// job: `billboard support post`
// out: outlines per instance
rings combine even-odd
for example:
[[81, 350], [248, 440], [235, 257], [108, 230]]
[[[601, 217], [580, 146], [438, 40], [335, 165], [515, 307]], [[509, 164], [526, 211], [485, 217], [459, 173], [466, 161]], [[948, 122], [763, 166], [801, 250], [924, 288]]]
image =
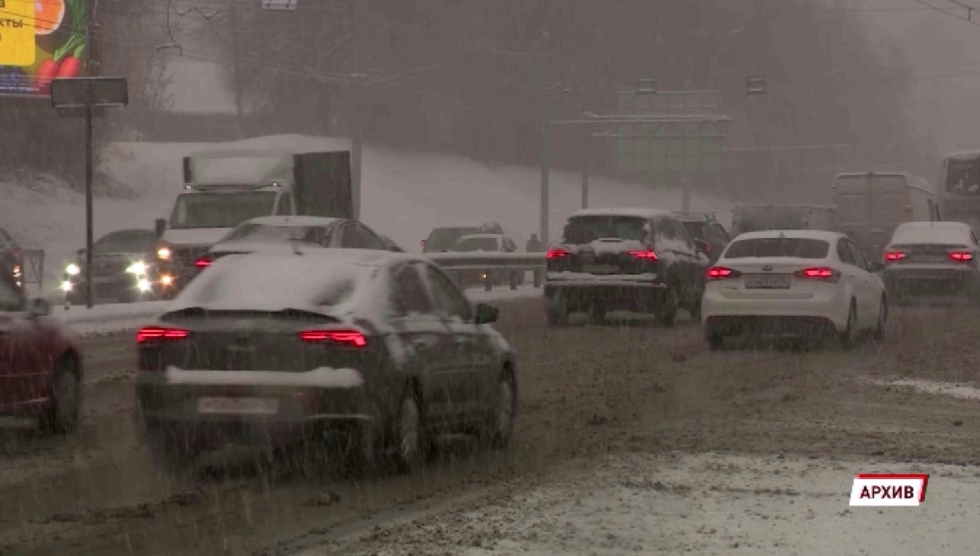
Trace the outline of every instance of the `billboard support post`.
[[85, 175], [86, 244], [85, 280], [86, 284], [86, 304], [89, 309], [93, 307], [93, 295], [92, 272], [94, 233], [93, 200], [94, 154], [93, 135], [93, 118], [95, 107], [119, 107], [128, 105], [128, 86], [125, 78], [113, 77], [82, 77], [80, 78], [61, 78], [53, 80], [51, 84], [51, 104], [60, 111], [65, 111], [70, 114], [79, 109], [84, 113], [86, 166]]

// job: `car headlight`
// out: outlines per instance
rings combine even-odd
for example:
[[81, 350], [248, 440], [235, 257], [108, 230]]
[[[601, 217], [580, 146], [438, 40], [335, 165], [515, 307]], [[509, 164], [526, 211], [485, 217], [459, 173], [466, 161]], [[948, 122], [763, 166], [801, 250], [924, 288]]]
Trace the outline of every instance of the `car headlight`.
[[80, 268], [76, 263], [71, 263], [66, 266], [65, 272], [70, 276], [77, 276], [80, 272]]
[[63, 281], [61, 285], [61, 290], [64, 292], [71, 292], [73, 288], [73, 284], [69, 281]]
[[137, 275], [145, 275], [147, 270], [146, 264], [142, 261], [138, 261], [131, 264], [126, 270], [129, 273]]
[[170, 248], [165, 246], [161, 246], [157, 251], [157, 257], [161, 260], [170, 260], [172, 253]]

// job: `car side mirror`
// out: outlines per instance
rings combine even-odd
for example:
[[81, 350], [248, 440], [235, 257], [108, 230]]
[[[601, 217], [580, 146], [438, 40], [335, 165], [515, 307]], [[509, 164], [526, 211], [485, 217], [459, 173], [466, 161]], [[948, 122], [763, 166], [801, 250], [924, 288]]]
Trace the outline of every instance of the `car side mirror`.
[[475, 324], [487, 324], [497, 322], [499, 310], [495, 307], [482, 303], [478, 303], [475, 308]]
[[86, 249], [84, 248], [79, 248], [76, 253], [78, 257], [81, 257], [85, 255], [86, 251]]
[[878, 272], [883, 271], [885, 267], [882, 262], [870, 262], [868, 265], [868, 271], [873, 272]]
[[697, 249], [704, 254], [708, 254], [710, 247], [707, 241], [700, 239], [694, 239], [693, 241]]
[[39, 298], [35, 298], [28, 301], [27, 310], [28, 314], [33, 317], [46, 316], [50, 314], [51, 310], [50, 304], [44, 299]]
[[155, 220], [155, 232], [158, 239], [163, 236], [166, 228], [166, 219], [160, 218]]

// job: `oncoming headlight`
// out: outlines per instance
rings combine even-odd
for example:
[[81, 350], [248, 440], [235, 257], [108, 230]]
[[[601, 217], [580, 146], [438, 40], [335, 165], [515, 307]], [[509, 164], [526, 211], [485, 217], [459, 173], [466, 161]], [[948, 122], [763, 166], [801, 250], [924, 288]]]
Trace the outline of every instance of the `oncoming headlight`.
[[161, 246], [157, 251], [157, 257], [161, 260], [170, 260], [172, 253], [169, 247], [165, 246]]
[[80, 269], [78, 265], [74, 263], [71, 263], [66, 266], [65, 272], [70, 276], [75, 276], [80, 273]]
[[126, 270], [128, 273], [138, 275], [145, 275], [147, 270], [146, 264], [142, 261], [138, 261], [131, 264]]

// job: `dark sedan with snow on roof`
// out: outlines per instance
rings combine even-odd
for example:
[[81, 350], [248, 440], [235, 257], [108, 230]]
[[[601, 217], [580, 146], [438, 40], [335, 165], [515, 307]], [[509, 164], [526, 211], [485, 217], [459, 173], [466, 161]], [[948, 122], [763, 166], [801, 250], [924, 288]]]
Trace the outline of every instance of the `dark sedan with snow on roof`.
[[164, 448], [164, 456], [188, 456], [231, 443], [277, 449], [312, 442], [340, 452], [352, 469], [371, 467], [391, 456], [405, 469], [421, 466], [435, 436], [444, 433], [475, 433], [491, 445], [506, 446], [511, 434], [516, 398], [515, 356], [508, 343], [492, 326], [498, 310], [482, 303], [474, 307], [446, 275], [432, 263], [410, 255], [377, 250], [330, 249], [304, 253], [236, 255], [218, 259], [179, 294], [166, 313], [137, 332], [137, 393], [140, 418], [153, 445]]

